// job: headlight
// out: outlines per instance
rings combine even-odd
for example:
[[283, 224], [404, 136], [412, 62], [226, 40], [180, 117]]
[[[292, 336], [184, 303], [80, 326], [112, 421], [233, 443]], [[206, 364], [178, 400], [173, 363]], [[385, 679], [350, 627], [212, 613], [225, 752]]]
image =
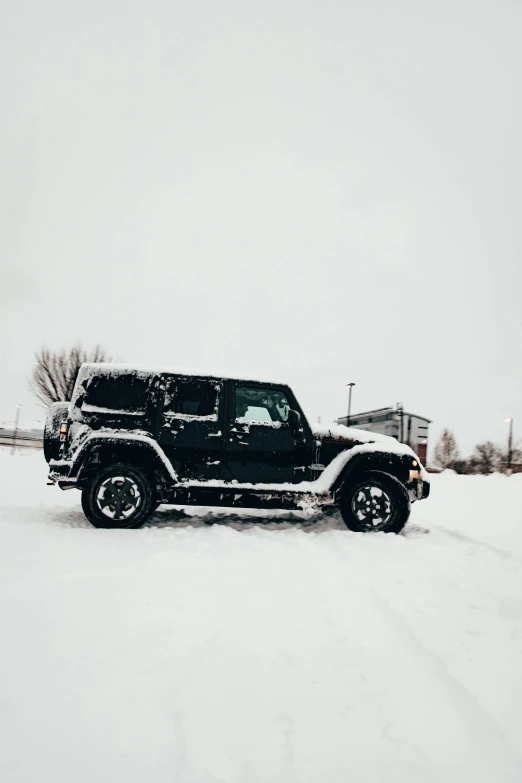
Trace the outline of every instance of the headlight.
[[410, 470], [409, 473], [409, 481], [421, 480], [420, 479], [420, 472], [417, 468], [417, 470]]

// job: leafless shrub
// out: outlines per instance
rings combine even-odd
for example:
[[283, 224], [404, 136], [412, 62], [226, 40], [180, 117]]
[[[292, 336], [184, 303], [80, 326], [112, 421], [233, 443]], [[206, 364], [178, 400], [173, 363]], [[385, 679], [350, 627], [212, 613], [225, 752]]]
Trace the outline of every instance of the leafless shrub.
[[447, 429], [444, 429], [435, 448], [434, 455], [434, 462], [436, 466], [444, 469], [453, 468], [459, 459], [459, 452], [455, 438], [452, 432]]
[[494, 472], [501, 470], [502, 464], [502, 453], [500, 448], [490, 441], [476, 445], [470, 461], [473, 465], [474, 471], [481, 474], [488, 475]]
[[29, 380], [28, 387], [40, 403], [46, 408], [54, 402], [71, 400], [72, 395], [79, 369], [84, 362], [109, 362], [111, 359], [104, 348], [98, 344], [90, 351], [78, 343], [57, 353], [46, 347], [42, 347], [35, 355], [35, 365]]

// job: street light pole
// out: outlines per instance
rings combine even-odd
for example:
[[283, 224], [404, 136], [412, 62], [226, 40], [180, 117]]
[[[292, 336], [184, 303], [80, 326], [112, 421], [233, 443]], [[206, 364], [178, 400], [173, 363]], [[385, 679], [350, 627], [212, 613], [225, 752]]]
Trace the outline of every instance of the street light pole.
[[404, 412], [403, 405], [400, 401], [397, 405], [397, 413], [399, 417], [399, 442], [403, 444], [404, 438]]
[[505, 420], [509, 423], [508, 448], [507, 463], [507, 471], [509, 474], [511, 470], [512, 456], [512, 452], [513, 430], [513, 418], [509, 418]]
[[13, 437], [12, 453], [14, 454], [15, 450], [18, 428], [20, 412], [22, 406], [18, 404], [16, 406], [16, 412], [15, 425]]
[[346, 426], [350, 426], [351, 404], [352, 392], [353, 386], [357, 385], [353, 382], [346, 384], [349, 388], [348, 410], [347, 421], [347, 422]]

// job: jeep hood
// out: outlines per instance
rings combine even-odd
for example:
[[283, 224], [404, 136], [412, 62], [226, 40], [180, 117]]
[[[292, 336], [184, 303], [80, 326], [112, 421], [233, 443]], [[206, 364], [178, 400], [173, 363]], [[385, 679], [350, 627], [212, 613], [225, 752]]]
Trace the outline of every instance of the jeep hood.
[[396, 439], [389, 436], [349, 427], [332, 422], [333, 423], [324, 425], [311, 423], [311, 428], [315, 437], [321, 440], [329, 440], [342, 441], [353, 444], [374, 443], [381, 443], [392, 447], [399, 443]]
[[[348, 427], [335, 423], [323, 425], [312, 423], [311, 428], [315, 437], [323, 441], [332, 441], [350, 444], [350, 452], [365, 450], [374, 452], [375, 451], [398, 455], [407, 455], [416, 459], [420, 467], [421, 477], [424, 481], [429, 482], [429, 477], [419, 458], [409, 446], [400, 442], [395, 438], [389, 436]], [[344, 450], [329, 464], [332, 465], [341, 458]]]

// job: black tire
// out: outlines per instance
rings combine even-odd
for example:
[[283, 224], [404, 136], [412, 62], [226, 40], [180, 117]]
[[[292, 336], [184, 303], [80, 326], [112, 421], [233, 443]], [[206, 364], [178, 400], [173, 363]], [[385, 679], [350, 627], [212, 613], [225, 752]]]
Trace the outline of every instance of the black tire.
[[409, 518], [411, 506], [408, 492], [402, 483], [395, 477], [387, 473], [379, 471], [368, 471], [343, 487], [340, 500], [340, 509], [343, 520], [349, 529], [356, 532], [375, 532], [398, 533], [402, 530]]
[[155, 509], [155, 500], [148, 477], [142, 470], [125, 464], [115, 464], [106, 467], [89, 480], [82, 490], [82, 506], [85, 516], [94, 527], [101, 528], [119, 528], [134, 529], [142, 527], [152, 514]]

